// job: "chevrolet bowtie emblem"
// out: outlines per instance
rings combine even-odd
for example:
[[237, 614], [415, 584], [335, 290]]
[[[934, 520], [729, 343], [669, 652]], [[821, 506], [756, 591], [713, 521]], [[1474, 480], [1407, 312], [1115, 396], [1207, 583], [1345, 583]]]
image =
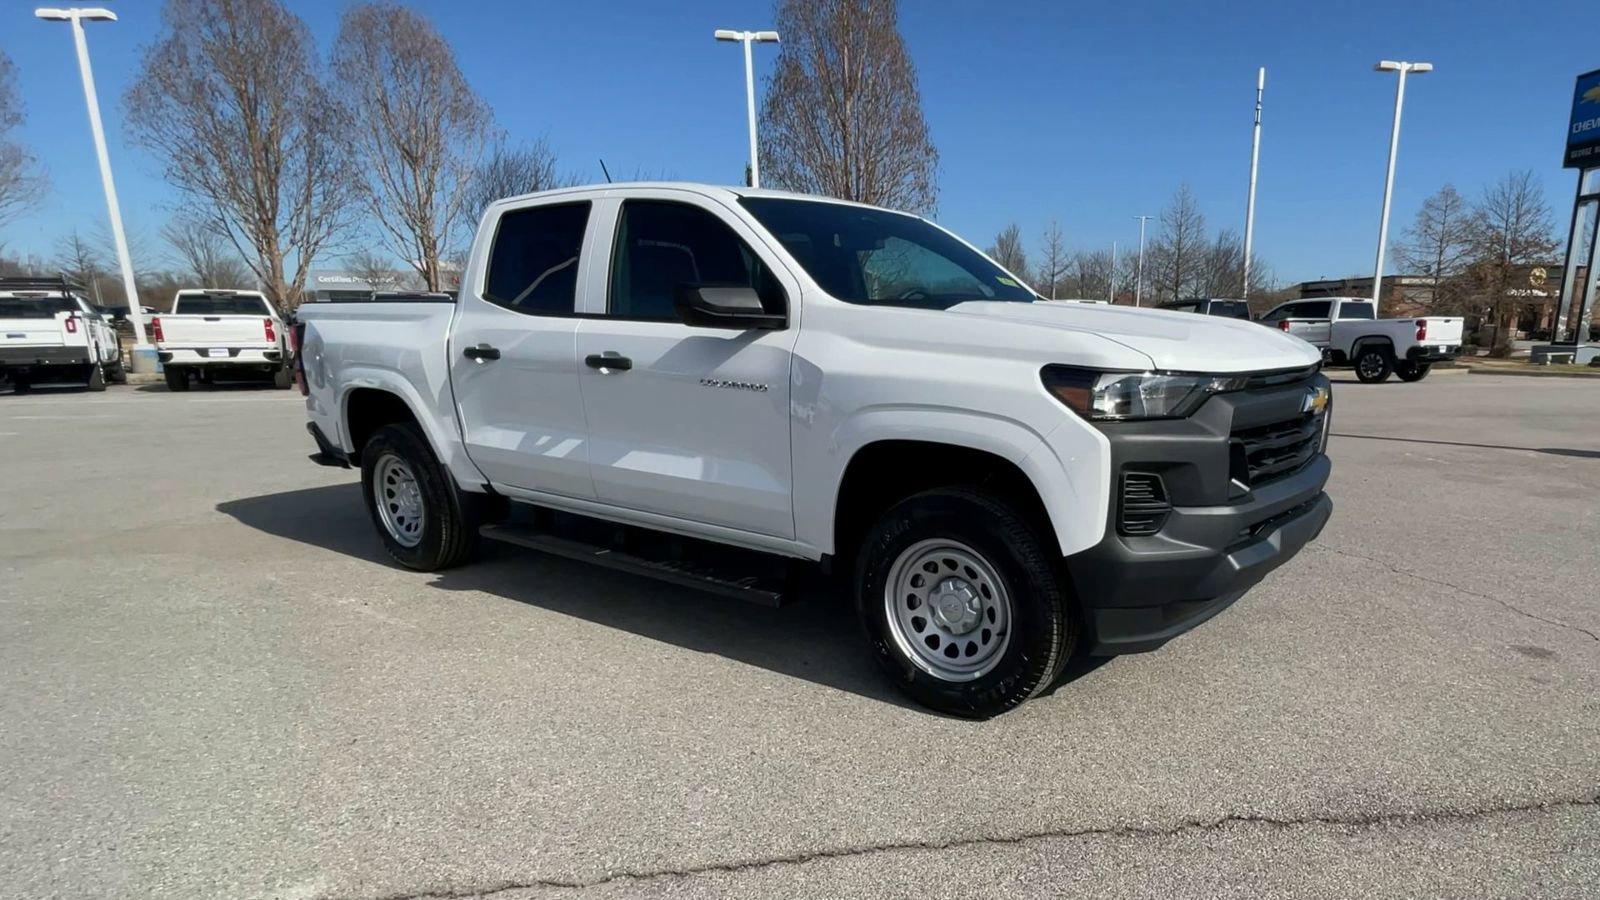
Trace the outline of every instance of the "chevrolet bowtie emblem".
[[1318, 386], [1308, 389], [1302, 404], [1302, 412], [1313, 413], [1319, 413], [1325, 410], [1330, 399], [1330, 390], [1325, 387]]

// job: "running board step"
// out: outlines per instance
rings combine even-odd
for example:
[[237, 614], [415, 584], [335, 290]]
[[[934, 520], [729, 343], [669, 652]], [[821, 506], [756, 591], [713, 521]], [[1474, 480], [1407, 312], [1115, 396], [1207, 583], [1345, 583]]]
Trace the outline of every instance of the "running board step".
[[747, 567], [718, 567], [687, 560], [656, 560], [608, 547], [556, 535], [534, 527], [516, 524], [493, 524], [480, 527], [480, 535], [484, 538], [610, 568], [773, 608], [782, 607], [789, 597], [781, 578], [771, 574], [756, 574]]

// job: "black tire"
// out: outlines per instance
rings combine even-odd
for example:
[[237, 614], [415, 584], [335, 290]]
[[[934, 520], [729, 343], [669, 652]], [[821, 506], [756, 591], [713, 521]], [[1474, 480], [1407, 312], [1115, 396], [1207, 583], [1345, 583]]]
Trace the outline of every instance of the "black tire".
[[109, 364], [106, 368], [107, 370], [106, 377], [109, 382], [116, 384], [126, 384], [128, 380], [128, 374], [126, 368], [121, 362]]
[[[418, 571], [435, 571], [452, 567], [467, 561], [475, 550], [489, 497], [459, 491], [449, 474], [439, 462], [417, 426], [406, 423], [387, 425], [377, 430], [360, 451], [363, 493], [369, 513], [387, 552], [399, 564]], [[422, 507], [420, 541], [408, 547], [393, 535], [379, 510], [377, 472], [385, 457], [398, 457], [414, 478], [420, 491]]]
[[1420, 363], [1409, 361], [1398, 361], [1395, 366], [1395, 373], [1403, 382], [1417, 382], [1423, 380], [1431, 370], [1431, 363]]
[[164, 380], [169, 391], [176, 392], [184, 392], [190, 390], [190, 382], [187, 370], [182, 367], [168, 365], [164, 367]]
[[1381, 383], [1389, 378], [1394, 366], [1391, 351], [1386, 347], [1370, 346], [1360, 351], [1356, 356], [1354, 366], [1358, 380], [1363, 383]]
[[21, 375], [17, 375], [12, 377], [11, 381], [13, 392], [17, 394], [29, 393], [32, 389], [32, 383], [29, 377]]
[[86, 390], [92, 392], [104, 392], [108, 386], [102, 366], [98, 363], [90, 363], [86, 385]]
[[[1011, 710], [1047, 687], [1059, 674], [1077, 643], [1079, 628], [1058, 562], [1048, 548], [1050, 541], [1002, 497], [978, 488], [943, 488], [914, 495], [889, 509], [870, 531], [859, 554], [855, 576], [857, 607], [875, 657], [901, 690], [917, 702], [938, 711], [967, 718], [986, 718]], [[902, 645], [890, 620], [888, 588], [902, 554], [914, 559], [917, 548], [938, 540], [958, 542], [975, 551], [998, 576], [1011, 600], [1009, 640], [990, 669], [963, 681], [935, 675]], [[931, 589], [927, 608], [934, 609]], [[898, 586], [892, 603], [900, 603]]]

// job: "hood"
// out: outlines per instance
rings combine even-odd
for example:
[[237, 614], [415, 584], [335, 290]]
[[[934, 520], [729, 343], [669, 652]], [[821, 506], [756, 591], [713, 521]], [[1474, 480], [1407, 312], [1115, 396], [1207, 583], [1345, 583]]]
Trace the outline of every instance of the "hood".
[[1117, 342], [1148, 357], [1156, 370], [1214, 373], [1262, 371], [1310, 366], [1322, 357], [1316, 347], [1292, 335], [1248, 321], [1174, 311], [1054, 301], [1031, 302], [971, 301], [951, 306], [945, 313], [1014, 322], [1091, 334]]

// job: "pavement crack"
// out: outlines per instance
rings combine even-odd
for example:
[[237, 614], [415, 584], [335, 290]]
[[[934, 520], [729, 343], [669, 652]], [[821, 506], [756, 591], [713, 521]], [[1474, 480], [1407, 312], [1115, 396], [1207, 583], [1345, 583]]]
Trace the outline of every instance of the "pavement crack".
[[1390, 563], [1360, 554], [1332, 547], [1322, 546], [1312, 546], [1312, 551], [1332, 554], [1362, 561], [1385, 568], [1392, 573], [1437, 586], [1448, 588], [1470, 596], [1491, 601], [1520, 616], [1587, 636], [1591, 641], [1600, 642], [1600, 633], [1581, 626], [1531, 613], [1502, 598], [1453, 583], [1400, 568]]
[[584, 890], [614, 883], [759, 871], [772, 868], [892, 852], [940, 851], [983, 846], [1014, 846], [1046, 841], [1103, 838], [1155, 839], [1221, 829], [1238, 824], [1283, 829], [1304, 828], [1364, 828], [1470, 822], [1495, 816], [1547, 812], [1567, 809], [1600, 807], [1600, 790], [1585, 796], [1463, 809], [1342, 815], [1320, 814], [1297, 817], [1281, 817], [1252, 813], [1232, 813], [1213, 818], [1184, 820], [1167, 826], [1122, 825], [1036, 831], [939, 841], [903, 841], [834, 848], [685, 867], [612, 871], [589, 879], [535, 878], [505, 881], [453, 889], [428, 889], [371, 896], [365, 900], [463, 900], [489, 897], [517, 890], [555, 889]]

